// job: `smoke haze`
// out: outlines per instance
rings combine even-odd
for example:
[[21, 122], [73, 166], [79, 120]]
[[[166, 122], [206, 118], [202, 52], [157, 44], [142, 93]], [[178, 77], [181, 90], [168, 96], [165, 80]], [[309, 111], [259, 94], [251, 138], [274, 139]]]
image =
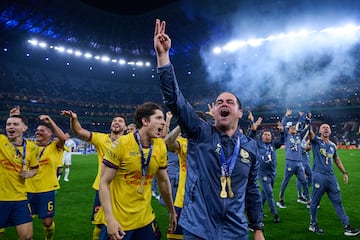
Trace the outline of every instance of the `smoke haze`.
[[303, 30], [320, 30], [330, 27], [340, 27], [350, 23], [359, 26], [359, 3], [355, 1], [273, 1], [239, 1], [237, 5], [233, 3], [237, 1], [229, 1], [231, 12], [223, 7], [216, 8], [211, 4], [198, 1], [193, 10], [187, 12], [190, 19], [195, 11], [203, 18], [208, 20], [210, 28], [209, 46], [203, 48], [201, 54], [203, 64], [207, 69], [207, 79], [211, 82], [220, 82], [223, 89], [234, 92], [245, 102], [250, 101], [252, 106], [267, 103], [269, 99], [279, 99], [283, 102], [298, 102], [307, 101], [312, 99], [316, 100], [319, 94], [340, 87], [345, 78], [347, 82], [358, 81], [354, 76], [354, 72], [357, 62], [356, 49], [359, 43], [360, 31], [348, 34], [313, 33], [307, 36], [268, 41], [257, 47], [246, 46], [233, 52], [223, 52], [217, 55], [213, 53], [213, 47], [223, 45], [232, 40], [246, 40], [258, 38], [264, 38], [282, 33], [297, 32]]

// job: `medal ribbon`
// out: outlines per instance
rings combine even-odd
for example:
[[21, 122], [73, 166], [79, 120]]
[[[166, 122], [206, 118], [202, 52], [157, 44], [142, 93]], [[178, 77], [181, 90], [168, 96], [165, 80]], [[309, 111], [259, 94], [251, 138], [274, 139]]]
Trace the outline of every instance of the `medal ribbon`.
[[229, 177], [231, 177], [233, 169], [234, 169], [235, 163], [239, 153], [240, 147], [240, 138], [238, 135], [237, 141], [232, 155], [227, 161], [225, 158], [225, 154], [224, 154], [222, 146], [221, 145], [220, 152], [220, 156], [221, 172], [222, 176]]
[[[240, 137], [238, 136], [234, 151], [231, 157], [227, 160], [225, 159], [225, 155], [223, 151], [222, 145], [220, 143], [220, 154], [221, 174], [220, 180], [221, 188], [220, 196], [221, 198], [225, 198], [228, 196], [233, 199], [234, 195], [231, 185], [231, 178], [232, 172], [234, 168], [236, 160], [238, 156], [240, 148]], [[226, 185], [228, 189], [228, 192], [226, 192]]]
[[16, 156], [21, 155], [22, 157], [22, 165], [25, 166], [26, 164], [26, 159], [25, 161], [26, 155], [26, 141], [27, 140], [23, 139], [22, 148], [23, 146], [23, 153], [20, 152], [20, 151], [14, 143], [13, 144], [14, 147], [16, 152]]
[[143, 147], [140, 140], [140, 136], [139, 131], [136, 131], [136, 138], [138, 142], [140, 150], [141, 156], [142, 174], [142, 176], [145, 176], [151, 159], [152, 151], [152, 142], [150, 145], [150, 149], [148, 154], [147, 159], [145, 159], [143, 149]]

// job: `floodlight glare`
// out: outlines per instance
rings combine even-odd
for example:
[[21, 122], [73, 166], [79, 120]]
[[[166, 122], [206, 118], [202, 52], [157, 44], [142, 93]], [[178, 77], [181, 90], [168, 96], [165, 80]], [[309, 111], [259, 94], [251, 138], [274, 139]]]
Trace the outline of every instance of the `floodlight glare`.
[[27, 41], [32, 45], [36, 46], [38, 43], [39, 42], [35, 39], [32, 39]]
[[48, 45], [44, 42], [40, 42], [38, 45], [42, 48], [46, 48], [47, 46]]
[[75, 56], [81, 56], [82, 54], [82, 52], [78, 50], [75, 51]]
[[55, 47], [55, 51], [56, 50], [60, 52], [64, 52], [65, 50], [65, 48], [63, 47]]
[[69, 54], [73, 54], [73, 50], [72, 49], [68, 49], [65, 51]]
[[106, 56], [102, 56], [104, 57], [101, 57], [101, 61], [105, 62], [109, 62], [110, 60], [110, 58]]
[[220, 47], [216, 47], [213, 49], [213, 53], [217, 54], [221, 53], [221, 48]]
[[122, 59], [121, 59], [117, 62], [120, 62], [118, 63], [122, 65], [126, 64], [126, 61]]
[[144, 65], [142, 61], [138, 61], [137, 63], [136, 61], [136, 66], [143, 66]]
[[92, 56], [93, 55], [89, 53], [85, 53], [84, 56], [86, 58], [91, 58]]

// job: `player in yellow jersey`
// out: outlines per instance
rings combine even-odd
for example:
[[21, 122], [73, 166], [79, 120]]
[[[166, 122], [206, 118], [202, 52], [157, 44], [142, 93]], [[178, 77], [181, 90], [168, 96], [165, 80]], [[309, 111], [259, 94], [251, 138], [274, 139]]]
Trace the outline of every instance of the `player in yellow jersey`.
[[[62, 167], [62, 160], [64, 148], [64, 144], [66, 137], [64, 133], [57, 125], [49, 115], [40, 115], [39, 118], [42, 122], [37, 127], [35, 134], [36, 143], [38, 146], [38, 159], [40, 167], [37, 175], [34, 177], [26, 181], [26, 185], [31, 212], [34, 215], [38, 215], [39, 219], [42, 219], [46, 240], [50, 240], [54, 239], [55, 225], [53, 218], [55, 214], [55, 191], [60, 188], [57, 176], [57, 171], [59, 167]], [[57, 137], [52, 138], [53, 134]]]
[[[25, 185], [25, 179], [30, 178], [37, 174], [38, 169], [37, 154], [37, 147], [35, 143], [24, 139], [23, 135], [27, 128], [27, 123], [25, 118], [17, 114], [10, 112], [10, 116], [6, 122], [6, 136], [0, 133], [0, 218], [0, 238], [1, 240], [5, 228], [11, 226], [15, 226], [20, 240], [27, 240], [32, 239], [33, 233], [33, 228], [31, 215], [29, 210]], [[16, 107], [14, 111], [19, 112], [19, 107]]]
[[118, 144], [114, 145], [107, 151], [103, 161], [101, 176], [99, 193], [101, 202], [101, 207], [100, 211], [104, 211], [107, 229], [107, 234], [102, 234], [100, 238], [101, 240], [110, 238], [114, 240], [122, 239], [129, 240], [138, 240], [142, 239], [153, 240], [160, 238], [160, 232], [156, 224], [154, 211], [151, 205], [151, 190], [153, 178], [156, 176], [160, 192], [170, 214], [169, 230], [175, 230], [177, 224], [175, 211], [171, 195], [171, 189], [167, 171], [166, 146], [161, 136], [165, 124], [164, 115], [160, 106], [156, 103], [148, 102], [139, 106], [135, 111], [134, 118], [137, 129], [136, 133], [122, 136], [118, 139]]
[[100, 206], [100, 202], [98, 193], [100, 181], [100, 175], [102, 162], [106, 149], [111, 147], [111, 144], [117, 140], [119, 136], [126, 134], [127, 126], [127, 121], [125, 116], [121, 115], [115, 116], [112, 120], [109, 134], [97, 132], [92, 132], [87, 130], [83, 128], [78, 120], [78, 117], [76, 113], [70, 110], [63, 110], [61, 114], [70, 118], [70, 126], [73, 132], [80, 138], [85, 141], [90, 142], [95, 146], [97, 152], [98, 158], [98, 172], [92, 187], [96, 190], [91, 220], [94, 225], [95, 225], [93, 233], [93, 240], [98, 240], [101, 230], [103, 223], [100, 221], [95, 221], [95, 216], [98, 212]]

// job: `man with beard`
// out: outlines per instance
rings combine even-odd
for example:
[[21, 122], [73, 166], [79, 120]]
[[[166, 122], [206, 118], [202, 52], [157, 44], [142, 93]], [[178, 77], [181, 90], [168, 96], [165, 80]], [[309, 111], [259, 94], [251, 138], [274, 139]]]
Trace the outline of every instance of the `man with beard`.
[[110, 127], [110, 133], [91, 132], [83, 128], [78, 120], [78, 117], [76, 113], [70, 110], [62, 110], [61, 114], [70, 118], [70, 126], [72, 131], [81, 139], [91, 143], [95, 146], [97, 152], [98, 158], [98, 172], [92, 187], [96, 190], [91, 221], [95, 225], [93, 233], [93, 240], [98, 240], [102, 227], [102, 223], [95, 221], [95, 215], [98, 211], [100, 206], [99, 193], [100, 177], [102, 162], [106, 149], [110, 148], [112, 144], [116, 144], [118, 137], [126, 134], [127, 126], [127, 121], [125, 116], [121, 115], [115, 116], [112, 120]]
[[[35, 134], [35, 138], [38, 149], [38, 157], [37, 157], [40, 167], [37, 175], [32, 178], [26, 180], [26, 187], [28, 194], [28, 198], [32, 215], [38, 215], [39, 219], [42, 219], [46, 240], [50, 240], [54, 239], [55, 225], [53, 218], [55, 214], [55, 193], [60, 187], [57, 176], [58, 168], [62, 167], [62, 160], [64, 149], [64, 145], [66, 137], [64, 133], [57, 125], [51, 117], [47, 115], [40, 115], [39, 118], [41, 122], [37, 127]], [[52, 137], [54, 133], [55, 138]]]
[[240, 132], [238, 123], [243, 114], [240, 100], [233, 93], [223, 92], [217, 97], [214, 107], [214, 125], [205, 122], [200, 119], [191, 105], [185, 98], [179, 88], [169, 54], [171, 46], [171, 39], [165, 32], [166, 23], [157, 19], [155, 24], [154, 43], [157, 59], [157, 64], [160, 81], [160, 86], [165, 104], [172, 113], [184, 134], [188, 138], [187, 165], [187, 173], [184, 202], [179, 223], [183, 229], [184, 239], [197, 239], [220, 240], [229, 239], [248, 240], [248, 222], [254, 230], [254, 240], [264, 240], [262, 217], [262, 204], [259, 186], [257, 182], [257, 173], [258, 167], [256, 142]]
[[33, 233], [33, 227], [31, 215], [28, 207], [27, 194], [25, 184], [25, 180], [36, 175], [38, 171], [37, 150], [36, 144], [34, 142], [24, 139], [24, 134], [28, 127], [25, 118], [19, 115], [19, 106], [11, 110], [10, 115], [6, 122], [6, 136], [0, 133], [0, 220], [0, 238], [1, 240], [5, 228], [11, 226], [15, 226], [18, 236], [20, 240], [28, 240], [32, 239]]

